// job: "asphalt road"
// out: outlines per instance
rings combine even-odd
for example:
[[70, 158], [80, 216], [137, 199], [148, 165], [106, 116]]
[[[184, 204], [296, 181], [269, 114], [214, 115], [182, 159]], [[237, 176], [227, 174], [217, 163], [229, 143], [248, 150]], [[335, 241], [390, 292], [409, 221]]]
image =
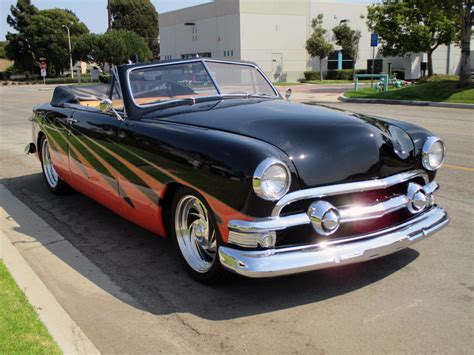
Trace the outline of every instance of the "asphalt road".
[[[34, 104], [49, 100], [52, 89], [39, 86], [0, 87], [0, 182], [83, 253], [123, 290], [133, 297], [136, 310], [127, 320], [111, 312], [102, 316], [111, 324], [143, 324], [126, 330], [130, 335], [120, 350], [124, 352], [159, 352], [160, 344], [153, 335], [154, 327], [170, 324], [170, 329], [179, 329], [182, 342], [198, 352], [301, 353], [379, 352], [470, 353], [474, 347], [473, 197], [474, 193], [474, 111], [456, 109], [335, 103], [331, 105], [337, 108], [401, 119], [424, 126], [445, 139], [448, 151], [446, 165], [438, 175], [440, 186], [437, 201], [447, 209], [453, 222], [444, 230], [414, 247], [384, 258], [357, 265], [276, 279], [258, 280], [236, 278], [229, 284], [207, 287], [193, 281], [184, 272], [174, 257], [168, 242], [123, 220], [99, 205], [78, 193], [57, 198], [49, 193], [43, 181], [39, 162], [22, 152], [31, 135], [31, 127], [27, 120]], [[80, 320], [81, 327], [98, 348], [106, 353], [119, 350], [110, 347], [114, 334], [108, 339], [98, 336], [96, 330]], [[90, 304], [90, 309], [76, 310], [76, 314], [92, 312], [95, 304]], [[184, 325], [180, 328], [174, 327], [177, 320]], [[73, 309], [63, 300], [65, 309]]]

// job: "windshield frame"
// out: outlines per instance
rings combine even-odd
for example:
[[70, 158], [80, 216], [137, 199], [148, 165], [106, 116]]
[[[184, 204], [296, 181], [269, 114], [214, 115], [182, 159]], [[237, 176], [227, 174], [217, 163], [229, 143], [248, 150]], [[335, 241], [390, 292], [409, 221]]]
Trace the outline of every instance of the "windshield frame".
[[[133, 104], [136, 108], [143, 109], [148, 109], [152, 107], [159, 107], [168, 104], [172, 101], [177, 102], [182, 100], [185, 104], [190, 98], [172, 99], [165, 101], [141, 105], [136, 102], [130, 83], [130, 74], [134, 71], [150, 68], [164, 66], [170, 66], [195, 63], [201, 62], [217, 93], [217, 94], [201, 96], [199, 98], [195, 98], [195, 101], [212, 98], [221, 99], [233, 97], [238, 98], [246, 98], [251, 97], [256, 98], [277, 99], [282, 98], [278, 91], [259, 67], [255, 64], [248, 62], [222, 60], [197, 58], [195, 59], [179, 60], [170, 62], [156, 63], [146, 65], [142, 65], [127, 69], [126, 74], [127, 87]], [[254, 94], [241, 95], [239, 94], [235, 95], [223, 94], [218, 84], [215, 79], [211, 74], [211, 72], [206, 62], [244, 66], [254, 68], [264, 79], [270, 87], [275, 95], [273, 96], [261, 96]]]

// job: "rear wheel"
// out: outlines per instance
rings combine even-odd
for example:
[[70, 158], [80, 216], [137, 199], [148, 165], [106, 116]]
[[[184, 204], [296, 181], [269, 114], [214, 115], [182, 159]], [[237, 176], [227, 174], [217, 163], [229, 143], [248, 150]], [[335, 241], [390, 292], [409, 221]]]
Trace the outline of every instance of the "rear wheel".
[[222, 267], [219, 260], [218, 249], [221, 241], [217, 227], [210, 209], [207, 204], [201, 196], [192, 190], [185, 188], [181, 188], [175, 194], [172, 206], [171, 215], [172, 226], [171, 230], [174, 244], [181, 259], [187, 271], [198, 281], [210, 284], [222, 281], [229, 276], [229, 272]]
[[55, 169], [52, 161], [48, 139], [43, 135], [40, 140], [40, 153], [43, 175], [46, 181], [49, 190], [56, 194], [62, 194], [68, 191], [68, 187], [66, 183], [60, 178]]

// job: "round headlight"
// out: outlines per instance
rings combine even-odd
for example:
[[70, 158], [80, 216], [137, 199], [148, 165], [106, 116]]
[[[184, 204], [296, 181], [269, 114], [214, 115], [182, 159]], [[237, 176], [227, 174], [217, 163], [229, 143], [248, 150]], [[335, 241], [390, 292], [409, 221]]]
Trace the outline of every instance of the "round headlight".
[[278, 200], [288, 192], [291, 182], [291, 176], [288, 168], [286, 164], [279, 160], [274, 158], [267, 158], [258, 165], [253, 177], [253, 187], [256, 194], [263, 199], [273, 201]]
[[445, 148], [443, 142], [437, 137], [429, 137], [425, 142], [422, 149], [422, 163], [424, 168], [428, 170], [433, 171], [439, 169], [443, 163], [445, 158]]

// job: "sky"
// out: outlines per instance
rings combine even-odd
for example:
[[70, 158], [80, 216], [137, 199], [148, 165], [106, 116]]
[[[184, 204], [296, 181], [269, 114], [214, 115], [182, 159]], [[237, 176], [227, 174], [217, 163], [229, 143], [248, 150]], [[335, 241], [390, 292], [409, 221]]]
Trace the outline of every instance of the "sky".
[[[73, 11], [78, 16], [81, 21], [85, 23], [91, 32], [96, 33], [104, 33], [107, 27], [107, 13], [106, 8], [107, 0], [32, 0], [33, 4], [40, 9], [57, 8], [67, 8]], [[178, 9], [196, 5], [212, 1], [213, 0], [151, 0], [159, 13], [169, 12]], [[16, 0], [0, 0], [0, 40], [4, 40], [7, 32], [12, 30], [6, 22], [6, 18], [10, 11], [10, 6], [16, 4]], [[369, 3], [369, 0], [342, 0], [346, 2], [365, 3]]]

